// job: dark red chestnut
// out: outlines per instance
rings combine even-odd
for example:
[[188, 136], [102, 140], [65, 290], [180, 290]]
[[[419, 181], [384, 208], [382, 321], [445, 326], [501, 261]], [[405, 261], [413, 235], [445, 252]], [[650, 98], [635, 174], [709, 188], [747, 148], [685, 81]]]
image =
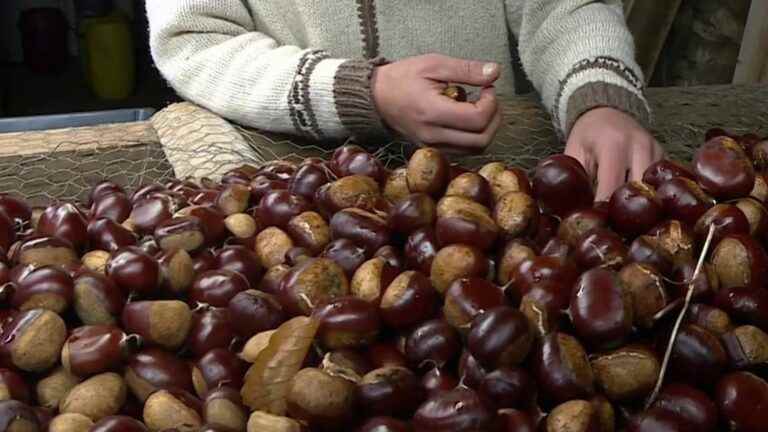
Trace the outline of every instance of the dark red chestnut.
[[147, 427], [141, 422], [131, 417], [119, 415], [121, 416], [108, 416], [95, 423], [91, 428], [89, 432], [148, 432]]
[[401, 274], [390, 283], [382, 297], [380, 305], [380, 312], [383, 319], [391, 328], [404, 329], [424, 321], [433, 315], [438, 297], [437, 293], [430, 283], [428, 278], [419, 272], [408, 271]]
[[163, 195], [156, 195], [151, 198], [146, 198], [139, 201], [135, 202], [129, 218], [127, 220], [135, 229], [139, 234], [151, 234], [158, 225], [166, 220], [171, 219], [175, 210], [171, 199]]
[[614, 229], [626, 237], [634, 237], [645, 232], [657, 224], [663, 215], [662, 203], [664, 198], [660, 191], [658, 195], [652, 187], [642, 182], [633, 181], [619, 187], [612, 195], [609, 204], [610, 221]]
[[642, 180], [645, 183], [655, 188], [659, 188], [661, 184], [674, 178], [679, 177], [695, 180], [695, 176], [689, 168], [677, 162], [667, 159], [663, 159], [649, 166], [644, 173]]
[[459, 387], [452, 391], [437, 394], [431, 397], [418, 408], [413, 419], [414, 432], [469, 432], [490, 430], [493, 424], [494, 416], [491, 410], [484, 405], [476, 392], [467, 388]]
[[136, 236], [132, 232], [116, 222], [112, 220], [104, 218], [92, 220], [87, 226], [88, 241], [90, 248], [112, 252], [122, 247], [136, 245], [137, 241]]
[[445, 192], [445, 196], [459, 196], [467, 198], [480, 204], [486, 206], [490, 206], [493, 198], [491, 188], [489, 183], [482, 175], [471, 172], [467, 172], [459, 175], [452, 179]]
[[693, 162], [693, 170], [696, 175], [698, 182], [704, 190], [717, 199], [726, 200], [748, 196], [754, 185], [755, 173], [752, 163], [743, 150], [735, 140], [727, 137], [717, 137], [707, 142], [696, 151]]
[[454, 196], [448, 196], [440, 200], [437, 205], [437, 219], [435, 230], [439, 244], [444, 247], [453, 244], [466, 244], [476, 247], [481, 250], [485, 250], [491, 247], [498, 236], [499, 228], [496, 224], [489, 209], [466, 198]]
[[536, 168], [532, 179], [533, 187], [533, 194], [539, 203], [544, 213], [551, 214], [561, 217], [565, 217], [573, 211], [591, 207], [594, 199], [591, 180], [582, 165], [574, 158], [564, 155], [553, 155], [541, 161]]
[[712, 240], [712, 245], [716, 245], [724, 238], [731, 235], [744, 234], [748, 234], [750, 229], [749, 222], [745, 215], [738, 207], [728, 204], [717, 204], [701, 216], [694, 226], [694, 231], [697, 242], [702, 245], [706, 239], [711, 225], [715, 227]]
[[25, 202], [22, 198], [9, 194], [0, 194], [0, 211], [4, 212], [12, 221], [16, 226], [21, 227], [30, 223], [32, 218], [32, 210], [28, 203]]
[[407, 361], [403, 352], [404, 350], [403, 344], [392, 341], [376, 342], [368, 348], [366, 355], [373, 368], [381, 368], [387, 366], [393, 366], [406, 367]]
[[0, 246], [4, 251], [8, 251], [12, 245], [16, 242], [17, 236], [16, 232], [15, 225], [12, 219], [4, 213], [5, 212], [0, 211]]
[[425, 393], [421, 386], [418, 378], [408, 369], [396, 366], [386, 366], [367, 373], [360, 382], [357, 389], [357, 398], [359, 405], [369, 416], [380, 416], [409, 417], [418, 406], [424, 400]]
[[142, 185], [135, 189], [131, 195], [131, 199], [134, 204], [137, 202], [146, 198], [151, 194], [158, 192], [164, 192], [168, 190], [162, 185], [155, 183], [151, 184], [146, 184]]
[[209, 250], [203, 250], [198, 252], [193, 255], [193, 269], [195, 274], [199, 274], [209, 270], [213, 270], [216, 266], [216, 262], [213, 253]]
[[212, 270], [201, 274], [194, 281], [189, 291], [189, 298], [191, 302], [204, 303], [216, 307], [227, 307], [231, 299], [237, 294], [250, 288], [247, 280], [239, 273], [226, 270]]
[[183, 208], [176, 216], [190, 216], [198, 218], [202, 224], [203, 232], [207, 245], [217, 245], [223, 241], [226, 236], [227, 230], [224, 223], [225, 215], [219, 210], [212, 206], [205, 206], [198, 205]]
[[568, 245], [572, 247], [576, 247], [579, 241], [586, 233], [595, 229], [603, 229], [608, 228], [608, 218], [605, 213], [594, 209], [582, 209], [574, 212], [562, 220], [557, 230], [558, 237], [564, 241]]
[[443, 314], [449, 323], [461, 331], [468, 331], [473, 319], [491, 309], [505, 304], [504, 292], [498, 287], [485, 279], [473, 277], [458, 279], [454, 281], [445, 295]]
[[186, 217], [176, 217], [163, 221], [155, 227], [154, 234], [154, 238], [158, 245], [162, 250], [167, 251], [174, 249], [181, 249], [191, 253], [204, 245], [205, 241], [204, 231], [201, 220], [192, 216]]
[[313, 317], [319, 322], [318, 335], [320, 341], [326, 349], [332, 350], [365, 346], [374, 341], [378, 335], [380, 327], [380, 320], [376, 306], [364, 300], [354, 297], [341, 297], [316, 307], [313, 312]]
[[141, 343], [141, 338], [135, 335], [127, 335], [117, 327], [109, 325], [80, 326], [72, 331], [62, 349], [61, 358], [62, 364], [66, 370], [75, 375], [82, 377], [86, 377], [110, 371], [116, 370], [122, 366], [124, 359], [133, 354], [138, 348]]
[[186, 343], [194, 356], [201, 356], [216, 348], [229, 348], [235, 337], [235, 332], [233, 328], [233, 324], [230, 318], [230, 311], [226, 308], [217, 308], [209, 306], [201, 306], [193, 311], [192, 324]]
[[365, 248], [356, 244], [351, 240], [342, 238], [329, 243], [320, 256], [326, 258], [336, 263], [341, 267], [348, 278], [352, 277], [357, 269], [367, 260], [367, 256]]
[[341, 164], [339, 166], [339, 176], [344, 177], [350, 175], [362, 175], [370, 177], [374, 179], [378, 182], [383, 182], [386, 176], [386, 169], [378, 159], [373, 155], [365, 151], [360, 151], [352, 154]]
[[517, 267], [523, 262], [536, 257], [536, 253], [530, 243], [516, 239], [507, 243], [504, 248], [502, 253], [496, 262], [496, 282], [503, 286], [509, 283]]
[[768, 291], [764, 289], [754, 289], [743, 287], [732, 287], [734, 288], [724, 289], [718, 292], [714, 300], [714, 304], [728, 314], [733, 320], [756, 325], [764, 329], [768, 329]]
[[37, 232], [42, 235], [58, 237], [70, 242], [76, 249], [80, 250], [87, 244], [87, 220], [81, 211], [75, 206], [71, 204], [62, 204], [48, 207], [43, 213], [38, 221]]
[[590, 269], [595, 267], [599, 267], [617, 269], [621, 267], [627, 259], [628, 249], [619, 235], [610, 230], [604, 229], [596, 229], [586, 233], [581, 239], [574, 251], [574, 257], [578, 264], [585, 269]]
[[329, 182], [329, 169], [323, 164], [319, 165], [305, 164], [299, 168], [289, 182], [288, 191], [294, 195], [300, 196], [309, 201], [313, 200], [316, 192], [319, 187]]
[[664, 275], [671, 275], [674, 269], [673, 264], [673, 257], [667, 253], [667, 250], [662, 248], [658, 239], [655, 237], [645, 235], [636, 238], [630, 246], [627, 255], [627, 261], [630, 263], [636, 263], [651, 266], [660, 272]]
[[458, 370], [461, 383], [471, 388], [476, 389], [479, 387], [487, 373], [487, 372], [471, 354], [467, 349], [462, 354], [459, 360], [459, 366]]
[[499, 306], [477, 316], [472, 322], [470, 331], [468, 335], [467, 344], [469, 350], [476, 359], [488, 370], [493, 370], [503, 366], [511, 366], [521, 363], [526, 357], [531, 347], [533, 339], [533, 334], [524, 313], [506, 306]]
[[264, 331], [277, 328], [286, 318], [282, 307], [276, 298], [272, 295], [265, 292], [253, 290], [247, 290], [237, 294], [229, 301], [228, 308], [229, 315], [231, 319], [231, 324], [237, 333], [243, 338], [247, 338]]
[[657, 194], [663, 205], [665, 211], [669, 217], [679, 220], [687, 224], [692, 226], [708, 209], [712, 207], [715, 201], [703, 191], [699, 185], [690, 179], [682, 177], [677, 177], [664, 182], [659, 186]]
[[389, 242], [391, 235], [385, 219], [373, 213], [357, 208], [349, 208], [340, 211], [333, 215], [330, 221], [331, 236], [334, 240], [343, 239], [348, 239], [360, 246], [364, 247], [367, 256], [372, 256], [375, 251]]
[[429, 228], [422, 228], [411, 233], [407, 239], [404, 249], [404, 254], [406, 261], [407, 268], [419, 271], [425, 274], [430, 274], [432, 263], [439, 249], [436, 236], [433, 229]]
[[554, 310], [565, 309], [569, 303], [573, 286], [578, 276], [578, 270], [571, 264], [562, 262], [556, 258], [548, 257], [538, 257], [524, 261], [512, 272], [511, 285], [517, 298], [521, 298], [529, 293], [543, 305]]
[[132, 208], [132, 203], [126, 194], [118, 192], [98, 197], [90, 207], [91, 219], [106, 218], [111, 220], [119, 224], [125, 221], [130, 215]]
[[168, 352], [155, 348], [147, 348], [134, 355], [129, 361], [125, 370], [125, 381], [132, 393], [139, 401], [144, 402], [150, 394], [160, 389], [178, 389], [190, 392], [194, 391], [191, 371], [187, 362]]
[[243, 383], [242, 381], [246, 371], [246, 364], [234, 353], [226, 349], [220, 348], [216, 348], [203, 355], [194, 365], [192, 373], [193, 383], [198, 396], [203, 397], [211, 389], [215, 389], [223, 385], [225, 385], [237, 388], [241, 388]]
[[657, 409], [670, 412], [692, 427], [695, 431], [708, 432], [715, 431], [717, 427], [718, 414], [716, 406], [706, 393], [696, 388], [684, 384], [675, 383], [664, 386], [653, 405]]
[[258, 217], [263, 226], [273, 226], [284, 227], [294, 217], [306, 211], [310, 210], [310, 203], [304, 198], [300, 196], [292, 194], [285, 190], [277, 190], [266, 193], [260, 201], [258, 209]]
[[396, 202], [389, 216], [389, 224], [394, 231], [400, 233], [408, 234], [420, 228], [432, 226], [434, 224], [436, 216], [436, 203], [429, 195], [421, 193], [414, 193]]
[[258, 202], [268, 193], [272, 191], [287, 190], [290, 186], [288, 181], [271, 178], [264, 175], [258, 175], [250, 181], [249, 186], [251, 198], [254, 202]]
[[15, 282], [15, 287], [10, 300], [13, 307], [23, 311], [38, 308], [48, 309], [60, 314], [66, 310], [73, 301], [73, 280], [67, 273], [57, 267], [45, 266], [32, 269]]
[[542, 341], [533, 352], [533, 362], [538, 386], [548, 398], [555, 402], [562, 402], [591, 396], [594, 392], [594, 375], [585, 351], [577, 339], [564, 333], [552, 333], [543, 337]]
[[243, 246], [228, 246], [221, 249], [214, 254], [215, 266], [218, 270], [232, 271], [240, 274], [246, 279], [250, 286], [256, 286], [260, 280], [261, 276], [261, 267], [258, 256], [255, 253]]
[[422, 376], [421, 384], [428, 396], [432, 396], [433, 394], [452, 390], [459, 385], [459, 380], [448, 372], [436, 367], [431, 370]]
[[[727, 355], [720, 340], [716, 335], [701, 327], [692, 324], [688, 324], [681, 327], [672, 350], [670, 361], [670, 371], [683, 381], [693, 384], [704, 382], [713, 382], [723, 373], [728, 361]], [[664, 344], [666, 349], [666, 341]]]
[[352, 175], [347, 172], [347, 166], [352, 157], [359, 153], [366, 153], [365, 149], [357, 145], [349, 144], [351, 145], [344, 145], [336, 149], [331, 156], [328, 162], [329, 167], [336, 176], [341, 177]]
[[21, 375], [9, 369], [0, 368], [0, 399], [12, 399], [28, 404], [32, 402], [31, 394], [29, 386]]
[[481, 398], [487, 406], [497, 409], [524, 408], [534, 401], [536, 396], [536, 390], [533, 378], [526, 372], [523, 369], [511, 367], [501, 367], [485, 376], [477, 390]]
[[529, 414], [524, 411], [513, 409], [504, 409], [498, 411], [498, 416], [501, 429], [504, 432], [536, 432], [536, 424]]
[[157, 260], [137, 247], [131, 246], [116, 250], [107, 264], [106, 269], [106, 275], [110, 278], [122, 289], [126, 292], [132, 292], [142, 295], [150, 295], [156, 291], [160, 284], [161, 280], [160, 266]]
[[752, 238], [746, 235], [731, 235], [722, 239], [712, 252], [711, 261], [717, 274], [722, 288], [729, 288], [741, 286], [757, 289], [761, 287], [768, 276], [768, 257], [762, 246]]
[[716, 390], [716, 402], [720, 413], [731, 425], [735, 426], [736, 430], [747, 432], [758, 432], [764, 430], [768, 420], [768, 415], [766, 409], [768, 405], [768, 383], [760, 377], [748, 372], [732, 372], [719, 380]]
[[693, 299], [699, 301], [709, 299], [720, 291], [720, 286], [719, 279], [712, 265], [705, 263], [696, 279], [693, 278], [695, 272], [696, 264], [691, 262], [677, 266], [672, 276], [673, 283], [668, 285], [668, 290], [672, 297], [679, 298], [684, 298], [687, 294], [687, 292], [692, 282], [694, 292]]
[[349, 294], [349, 284], [342, 268], [329, 258], [312, 258], [291, 269], [283, 278], [280, 289], [280, 302], [289, 316], [304, 315], [310, 315], [314, 307]]
[[388, 417], [375, 417], [366, 421], [361, 427], [357, 429], [357, 432], [411, 432], [411, 428], [409, 424], [403, 421]]
[[459, 356], [461, 349], [461, 341], [460, 336], [454, 328], [444, 320], [437, 319], [425, 322], [415, 327], [406, 340], [405, 349], [405, 354], [412, 367], [419, 369], [430, 369], [434, 367], [443, 367]]
[[570, 306], [571, 319], [578, 335], [591, 345], [600, 349], [611, 349], [617, 347], [628, 337], [632, 330], [633, 318], [633, 308], [631, 295], [617, 273], [608, 269], [595, 268], [582, 274], [578, 280], [572, 294]]

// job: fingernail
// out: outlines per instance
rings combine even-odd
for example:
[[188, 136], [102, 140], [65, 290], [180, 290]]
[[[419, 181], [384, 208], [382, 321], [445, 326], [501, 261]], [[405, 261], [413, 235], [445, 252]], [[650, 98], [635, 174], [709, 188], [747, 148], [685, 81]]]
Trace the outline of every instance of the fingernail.
[[498, 65], [495, 63], [486, 63], [483, 67], [482, 72], [484, 76], [489, 77], [495, 75], [498, 69]]

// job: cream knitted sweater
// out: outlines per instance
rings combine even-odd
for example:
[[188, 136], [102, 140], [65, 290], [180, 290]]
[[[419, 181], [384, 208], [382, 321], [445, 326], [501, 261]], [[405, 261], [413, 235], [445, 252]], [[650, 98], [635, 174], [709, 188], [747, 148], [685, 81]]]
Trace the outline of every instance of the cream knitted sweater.
[[439, 53], [460, 58], [499, 62], [503, 71], [496, 87], [501, 95], [510, 95], [514, 89], [510, 43], [518, 42], [522, 65], [564, 137], [580, 114], [599, 106], [612, 106], [629, 113], [646, 123], [650, 114], [643, 94], [643, 76], [634, 59], [634, 42], [624, 23], [621, 0], [197, 0], [147, 0], [147, 9], [151, 33], [151, 50], [160, 71], [181, 96], [241, 124], [270, 131], [297, 134], [316, 139], [369, 135], [385, 131], [374, 107], [370, 89], [371, 70], [384, 59], [390, 61], [425, 53]]

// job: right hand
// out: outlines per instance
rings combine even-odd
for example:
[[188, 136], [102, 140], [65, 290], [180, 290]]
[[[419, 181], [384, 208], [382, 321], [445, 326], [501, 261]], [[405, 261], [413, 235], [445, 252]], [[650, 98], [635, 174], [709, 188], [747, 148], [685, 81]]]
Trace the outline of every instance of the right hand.
[[[376, 108], [386, 125], [408, 139], [423, 145], [466, 153], [478, 153], [483, 151], [491, 142], [501, 124], [502, 119], [493, 85], [500, 75], [499, 64], [458, 59], [436, 54], [429, 54], [405, 59], [375, 68], [372, 80], [372, 90]], [[450, 83], [482, 87], [479, 100], [471, 103], [457, 102], [441, 93]]]

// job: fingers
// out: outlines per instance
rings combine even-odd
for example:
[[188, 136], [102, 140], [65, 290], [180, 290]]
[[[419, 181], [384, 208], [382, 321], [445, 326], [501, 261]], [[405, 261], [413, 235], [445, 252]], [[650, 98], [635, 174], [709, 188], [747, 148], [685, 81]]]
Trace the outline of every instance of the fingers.
[[650, 166], [654, 161], [654, 147], [653, 143], [649, 143], [649, 144], [641, 146], [636, 145], [633, 147], [633, 151], [631, 155], [630, 180], [635, 181], [641, 181], [644, 173], [648, 166]]
[[430, 55], [425, 57], [425, 73], [427, 78], [443, 82], [448, 82], [483, 87], [491, 86], [500, 76], [500, 67], [497, 63], [492, 63], [461, 59], [454, 58], [440, 55]]
[[491, 143], [501, 125], [502, 119], [501, 111], [497, 111], [494, 116], [491, 122], [485, 130], [479, 133], [474, 133], [442, 127], [436, 127], [430, 130], [427, 134], [427, 139], [423, 139], [423, 144], [443, 149], [454, 152], [475, 154], [483, 152], [487, 146]]
[[427, 122], [436, 126], [450, 128], [468, 132], [481, 133], [486, 130], [495, 117], [499, 108], [494, 88], [484, 88], [481, 92], [479, 100], [473, 103], [462, 103], [438, 96], [434, 103], [431, 103], [428, 112]]
[[566, 155], [573, 157], [579, 161], [585, 169], [591, 179], [594, 181], [596, 177], [596, 163], [590, 153], [585, 150], [583, 146], [578, 143], [577, 141], [572, 139], [568, 141], [565, 151]]
[[607, 158], [603, 158], [604, 160], [599, 161], [598, 170], [598, 185], [596, 193], [596, 201], [604, 201], [608, 200], [616, 189], [625, 183], [626, 170], [627, 168], [623, 160], [619, 159], [611, 160]]

